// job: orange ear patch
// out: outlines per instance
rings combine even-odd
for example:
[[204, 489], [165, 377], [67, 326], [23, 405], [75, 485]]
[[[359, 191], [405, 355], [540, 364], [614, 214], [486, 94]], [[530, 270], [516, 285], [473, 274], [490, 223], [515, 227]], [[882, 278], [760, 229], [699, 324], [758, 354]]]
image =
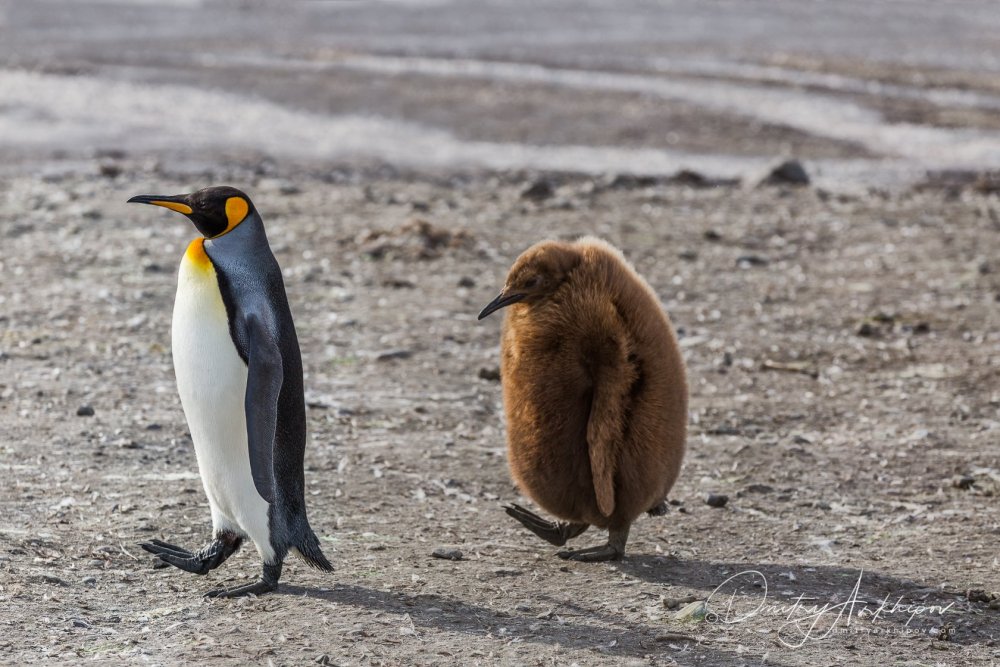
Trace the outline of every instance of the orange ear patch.
[[212, 267], [212, 263], [204, 248], [204, 237], [200, 237], [193, 240], [189, 245], [185, 254], [185, 259], [196, 267], [204, 271]]
[[246, 200], [241, 197], [231, 197], [226, 200], [225, 206], [225, 210], [227, 218], [227, 226], [223, 234], [228, 233], [245, 219], [249, 211], [249, 206]]

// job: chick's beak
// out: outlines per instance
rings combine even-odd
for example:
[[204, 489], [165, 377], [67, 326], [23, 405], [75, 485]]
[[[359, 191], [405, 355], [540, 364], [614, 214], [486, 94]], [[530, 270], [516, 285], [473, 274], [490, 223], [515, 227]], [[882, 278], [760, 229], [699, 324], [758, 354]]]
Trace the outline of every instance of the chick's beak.
[[522, 293], [507, 294], [502, 291], [496, 298], [483, 308], [477, 319], [481, 320], [488, 316], [492, 313], [507, 306], [520, 301], [524, 299], [527, 295]]
[[158, 195], [137, 195], [129, 199], [127, 203], [138, 203], [149, 204], [164, 207], [169, 209], [189, 216], [193, 211], [192, 207], [187, 203], [187, 195], [164, 196]]

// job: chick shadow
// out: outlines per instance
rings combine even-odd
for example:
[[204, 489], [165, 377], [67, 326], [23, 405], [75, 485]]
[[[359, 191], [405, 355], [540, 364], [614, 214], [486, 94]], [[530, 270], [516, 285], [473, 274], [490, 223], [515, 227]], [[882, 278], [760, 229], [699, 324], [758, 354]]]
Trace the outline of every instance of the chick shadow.
[[[657, 641], [656, 637], [667, 628], [661, 626], [626, 624], [620, 619], [614, 619], [583, 607], [573, 606], [579, 615], [617, 623], [618, 627], [606, 627], [555, 619], [543, 620], [532, 614], [521, 615], [516, 612], [499, 612], [474, 604], [436, 594], [420, 594], [394, 593], [347, 584], [339, 584], [331, 590], [320, 590], [296, 586], [280, 586], [278, 594], [321, 599], [339, 604], [394, 614], [409, 614], [415, 626], [450, 632], [456, 632], [480, 638], [488, 636], [507, 641], [517, 638], [521, 642], [588, 650], [604, 656], [670, 658], [686, 660], [723, 667], [746, 666], [748, 657], [690, 640], [672, 639], [668, 642]], [[782, 667], [780, 663], [768, 659], [766, 664]]]
[[963, 594], [923, 585], [911, 580], [872, 570], [807, 564], [709, 562], [648, 555], [626, 556], [618, 566], [619, 570], [646, 582], [665, 585], [664, 596], [673, 587], [695, 588], [703, 593], [697, 597], [709, 600], [709, 609], [726, 609], [731, 596], [740, 601], [731, 617], [738, 620], [757, 609], [745, 622], [763, 627], [780, 627], [798, 598], [800, 605], [791, 618], [808, 618], [796, 627], [785, 627], [791, 638], [800, 638], [815, 617], [809, 615], [829, 605], [821, 615], [813, 635], [820, 634], [836, 620], [836, 627], [843, 629], [851, 615], [850, 628], [872, 637], [885, 636], [885, 642], [906, 631], [928, 636], [930, 631], [947, 625], [958, 626], [958, 631], [951, 633], [950, 641], [964, 645], [986, 644], [1000, 639], [1000, 614], [981, 603], [970, 602]]

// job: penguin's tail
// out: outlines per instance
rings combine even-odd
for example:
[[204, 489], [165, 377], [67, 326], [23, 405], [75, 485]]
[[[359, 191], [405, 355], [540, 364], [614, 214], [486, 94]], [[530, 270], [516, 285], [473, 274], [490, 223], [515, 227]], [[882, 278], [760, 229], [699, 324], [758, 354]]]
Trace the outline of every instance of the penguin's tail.
[[303, 534], [295, 546], [298, 550], [305, 561], [312, 567], [325, 571], [332, 571], [333, 567], [322, 552], [318, 538], [308, 524], [302, 532]]

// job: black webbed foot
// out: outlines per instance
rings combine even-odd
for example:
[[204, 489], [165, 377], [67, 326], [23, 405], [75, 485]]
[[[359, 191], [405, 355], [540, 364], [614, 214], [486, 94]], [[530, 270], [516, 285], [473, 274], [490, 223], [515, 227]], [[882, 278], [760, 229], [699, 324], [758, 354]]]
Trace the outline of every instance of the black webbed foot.
[[589, 528], [589, 524], [584, 523], [556, 522], [546, 520], [534, 513], [516, 504], [511, 504], [503, 507], [507, 514], [518, 521], [532, 532], [554, 546], [564, 546], [567, 540], [577, 537]]
[[563, 551], [556, 553], [561, 559], [585, 562], [595, 562], [619, 560], [625, 555], [625, 546], [629, 532], [629, 525], [622, 529], [610, 529], [607, 544], [570, 551]]
[[147, 543], [140, 543], [140, 547], [158, 557], [160, 561], [174, 566], [185, 571], [200, 575], [204, 575], [216, 568], [237, 551], [242, 543], [242, 538], [232, 533], [221, 533], [213, 541], [197, 552], [193, 553], [181, 547], [160, 540], [154, 539]]
[[265, 564], [262, 577], [259, 581], [227, 589], [218, 589], [207, 592], [205, 596], [211, 598], [235, 598], [250, 595], [261, 595], [266, 593], [275, 591], [278, 587], [278, 583], [283, 565], [279, 562], [277, 565], [271, 565]]

